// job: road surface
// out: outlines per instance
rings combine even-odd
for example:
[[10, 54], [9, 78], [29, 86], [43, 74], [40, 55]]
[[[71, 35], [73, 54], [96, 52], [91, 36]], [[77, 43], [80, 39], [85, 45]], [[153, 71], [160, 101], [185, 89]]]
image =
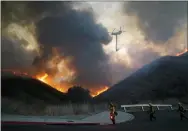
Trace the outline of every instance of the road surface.
[[72, 126], [52, 125], [2, 125], [2, 131], [47, 131], [92, 131], [188, 131], [188, 120], [179, 121], [179, 116], [177, 112], [173, 112], [161, 111], [160, 112], [156, 112], [157, 120], [157, 121], [150, 122], [148, 116], [149, 115], [145, 113], [147, 112], [135, 113], [134, 112], [135, 117], [136, 118], [132, 121], [116, 125], [109, 125], [91, 126]]

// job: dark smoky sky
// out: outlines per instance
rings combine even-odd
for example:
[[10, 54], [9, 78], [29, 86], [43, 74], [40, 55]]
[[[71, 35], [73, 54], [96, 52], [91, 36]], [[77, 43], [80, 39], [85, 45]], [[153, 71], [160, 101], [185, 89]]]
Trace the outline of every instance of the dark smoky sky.
[[169, 39], [173, 34], [175, 29], [176, 28], [182, 25], [181, 20], [187, 20], [187, 12], [188, 14], [187, 7], [187, 3], [185, 0], [184, 2], [178, 1], [171, 1], [151, 2], [152, 1], [144, 2], [137, 2], [133, 1], [135, 2], [126, 2], [124, 10], [125, 13], [131, 15], [137, 15], [139, 24], [139, 26], [145, 34], [147, 39], [154, 41], [165, 41]]
[[5, 27], [6, 26], [11, 23], [15, 22], [20, 24], [24, 24], [29, 23], [34, 21], [35, 22], [41, 19], [46, 16], [53, 15], [57, 15], [60, 13], [62, 14], [70, 10], [71, 8], [72, 2], [67, 2], [55, 1], [57, 2], [49, 1], [2, 1], [1, 4], [2, 23]]
[[[58, 47], [64, 56], [69, 56], [74, 57], [70, 67], [76, 70], [77, 76], [76, 83], [93, 87], [103, 85], [109, 85], [110, 83], [108, 72], [109, 72], [108, 67], [101, 66], [101, 63], [107, 62], [108, 58], [103, 51], [102, 44], [108, 44], [112, 39], [109, 35], [106, 29], [101, 25], [96, 23], [95, 17], [92, 10], [76, 10], [72, 9], [72, 2], [11, 2], [4, 2], [3, 4], [2, 13], [3, 23], [10, 23], [12, 22], [23, 23], [35, 22], [36, 27], [36, 31], [38, 43], [44, 46], [44, 55], [50, 55], [49, 47], [54, 47]], [[46, 50], [45, 47], [48, 47]]]
[[[77, 77], [74, 83], [92, 87], [96, 87], [102, 85], [110, 85], [110, 77], [112, 77], [108, 65], [111, 66], [106, 55], [103, 50], [102, 44], [108, 44], [112, 39], [109, 35], [106, 28], [102, 25], [96, 23], [96, 19], [92, 9], [78, 10], [74, 10], [73, 7], [74, 2], [64, 2], [60, 1], [56, 2], [48, 1], [42, 2], [26, 1], [18, 2], [5, 1], [1, 2], [2, 24], [4, 30], [9, 24], [13, 23], [29, 25], [29, 24], [34, 22], [36, 29], [36, 38], [39, 44], [43, 46], [43, 58], [51, 54], [51, 47], [57, 47], [64, 56], [71, 56], [73, 59], [69, 66], [76, 71]], [[145, 34], [146, 38], [152, 41], [166, 41], [173, 35], [175, 28], [181, 26], [181, 20], [186, 20], [187, 14], [187, 2], [126, 2], [124, 12], [129, 15], [136, 15], [138, 19], [138, 24], [140, 28]], [[26, 51], [22, 48], [18, 41], [9, 41], [7, 35], [6, 40], [2, 41], [3, 56], [2, 61], [3, 68], [23, 67], [28, 66], [32, 63], [33, 54]], [[137, 59], [144, 61], [144, 59], [140, 56], [134, 57], [134, 53], [132, 59]], [[148, 56], [148, 52], [144, 52], [144, 56]], [[119, 63], [117, 64], [118, 70], [120, 70]], [[141, 63], [134, 63], [139, 65]], [[131, 52], [128, 53], [132, 56]]]
[[36, 26], [37, 26], [38, 42], [44, 45], [49, 45], [53, 46], [60, 47], [61, 52], [66, 56], [72, 56], [74, 60], [70, 66], [78, 73], [77, 82], [82, 84], [82, 83], [87, 85], [109, 84], [109, 82], [105, 75], [104, 70], [108, 71], [107, 69], [102, 67], [100, 63], [107, 61], [107, 58], [102, 48], [102, 44], [106, 44], [110, 42], [111, 38], [108, 34], [107, 30], [101, 25], [95, 23], [95, 19], [92, 12], [88, 11], [80, 11], [72, 10], [60, 16], [54, 17], [47, 17], [38, 22]]
[[30, 52], [28, 52], [21, 46], [17, 46], [19, 45], [17, 40], [12, 40], [6, 37], [2, 37], [1, 40], [1, 68], [15, 69], [24, 68], [30, 67], [33, 61], [32, 57], [33, 58], [35, 56], [34, 53]]

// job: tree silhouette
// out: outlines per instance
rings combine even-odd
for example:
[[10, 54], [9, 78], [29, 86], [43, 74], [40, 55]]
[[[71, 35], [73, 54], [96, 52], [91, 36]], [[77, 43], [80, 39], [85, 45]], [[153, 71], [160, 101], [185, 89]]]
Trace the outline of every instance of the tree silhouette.
[[74, 103], [78, 103], [87, 102], [91, 100], [92, 98], [90, 94], [89, 90], [85, 89], [80, 86], [75, 86], [71, 88], [70, 87], [67, 94], [70, 101]]

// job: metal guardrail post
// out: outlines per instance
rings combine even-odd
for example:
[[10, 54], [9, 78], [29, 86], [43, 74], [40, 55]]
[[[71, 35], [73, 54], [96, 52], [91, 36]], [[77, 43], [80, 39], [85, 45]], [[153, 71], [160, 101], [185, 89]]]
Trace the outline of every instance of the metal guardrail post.
[[142, 111], [144, 111], [144, 107], [142, 105]]
[[127, 112], [126, 108], [124, 106], [124, 111]]

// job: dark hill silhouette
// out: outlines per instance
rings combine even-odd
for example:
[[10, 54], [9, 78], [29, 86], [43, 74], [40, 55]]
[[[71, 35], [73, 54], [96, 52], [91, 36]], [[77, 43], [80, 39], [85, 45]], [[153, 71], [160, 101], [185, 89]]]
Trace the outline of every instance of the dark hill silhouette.
[[1, 93], [3, 98], [5, 98], [17, 100], [27, 103], [38, 103], [40, 102], [48, 104], [60, 104], [63, 102], [68, 102], [79, 103], [88, 102], [92, 99], [89, 91], [79, 86], [74, 86], [68, 90], [68, 93], [64, 93], [60, 92], [52, 87], [34, 78], [32, 78], [28, 76], [18, 75], [20, 76], [10, 73], [12, 72], [1, 72]]
[[34, 103], [40, 101], [47, 103], [53, 104], [54, 103], [59, 103], [67, 100], [67, 98], [66, 94], [63, 93], [58, 91], [52, 87], [36, 79], [28, 77], [19, 76], [11, 75], [11, 73], [3, 72], [1, 78], [1, 93], [2, 97], [3, 97], [20, 100], [29, 103]]
[[186, 53], [179, 56], [168, 56], [162, 57], [156, 60], [140, 69], [124, 80], [118, 83], [105, 92], [101, 94], [95, 98], [97, 101], [102, 100], [111, 100], [120, 102], [124, 102], [131, 101], [132, 103], [136, 103], [142, 100], [152, 100], [163, 99], [172, 97], [179, 98], [186, 97], [188, 94], [188, 53]]

